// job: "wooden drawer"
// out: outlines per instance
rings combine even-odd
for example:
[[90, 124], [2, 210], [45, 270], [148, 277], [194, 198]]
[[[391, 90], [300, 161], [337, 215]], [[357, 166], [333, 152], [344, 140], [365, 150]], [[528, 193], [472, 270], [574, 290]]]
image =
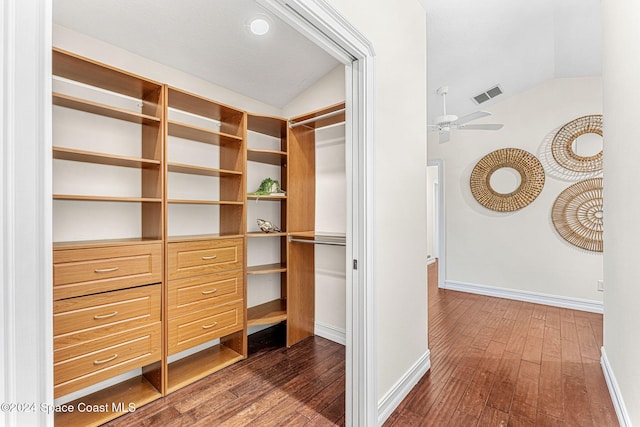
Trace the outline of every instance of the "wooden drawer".
[[216, 240], [168, 243], [168, 278], [169, 280], [189, 277], [242, 268], [243, 262], [243, 246], [242, 239], [221, 239]]
[[156, 283], [162, 281], [162, 250], [161, 243], [156, 244], [117, 246], [98, 248], [55, 250], [53, 256], [53, 277], [54, 287], [53, 292], [55, 300], [126, 288], [140, 285]]
[[169, 354], [174, 354], [188, 349], [192, 347], [220, 337], [243, 329], [243, 315], [244, 311], [242, 301], [235, 301], [237, 302], [225, 304], [215, 307], [190, 313], [186, 315], [174, 318], [168, 320], [168, 338]]
[[78, 390], [106, 379], [160, 360], [161, 356], [161, 322], [111, 335], [84, 345], [84, 352], [76, 357], [66, 358], [54, 361], [54, 397], [59, 397]]
[[122, 331], [160, 321], [161, 303], [161, 284], [157, 284], [129, 289], [55, 301], [53, 305], [54, 349], [58, 350], [66, 347], [79, 345]]
[[242, 269], [231, 272], [219, 273], [189, 278], [170, 281], [168, 287], [169, 291], [168, 296], [168, 314], [169, 318], [208, 308], [236, 300], [243, 300], [244, 296], [243, 277]]

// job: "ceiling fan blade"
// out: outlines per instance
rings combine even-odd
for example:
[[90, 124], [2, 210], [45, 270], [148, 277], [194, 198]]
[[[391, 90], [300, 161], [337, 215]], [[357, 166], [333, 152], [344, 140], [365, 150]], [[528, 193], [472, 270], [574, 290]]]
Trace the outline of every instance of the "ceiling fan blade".
[[458, 129], [465, 130], [498, 130], [500, 129], [505, 125], [501, 124], [474, 124], [464, 125], [458, 125]]
[[461, 117], [454, 121], [453, 124], [459, 125], [484, 117], [491, 115], [491, 113], [484, 111], [478, 111], [471, 113]]
[[449, 141], [450, 139], [450, 131], [441, 131], [439, 134], [439, 143], [444, 143]]

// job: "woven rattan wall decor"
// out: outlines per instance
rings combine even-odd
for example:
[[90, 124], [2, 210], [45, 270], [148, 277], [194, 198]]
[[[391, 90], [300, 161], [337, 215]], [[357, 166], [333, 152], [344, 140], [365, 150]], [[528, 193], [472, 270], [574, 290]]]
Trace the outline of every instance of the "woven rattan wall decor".
[[[539, 160], [532, 154], [524, 150], [513, 148], [504, 148], [492, 152], [483, 157], [475, 166], [471, 172], [470, 181], [471, 192], [477, 201], [486, 208], [500, 212], [511, 212], [523, 208], [535, 200], [542, 190], [545, 180], [545, 175], [543, 167]], [[506, 167], [515, 169], [520, 175], [520, 185], [513, 192], [505, 194], [495, 191], [490, 184], [491, 175], [497, 170]]]
[[560, 128], [554, 137], [551, 146], [552, 155], [556, 162], [561, 166], [569, 170], [576, 172], [594, 172], [602, 170], [602, 158], [603, 154], [602, 150], [596, 154], [591, 156], [581, 156], [576, 153], [573, 145], [577, 138], [588, 133], [594, 133], [602, 136], [602, 115], [589, 115], [574, 119]]
[[593, 178], [578, 182], [567, 188], [557, 197], [552, 209], [552, 221], [560, 236], [570, 243], [580, 248], [596, 252], [603, 252], [603, 210], [602, 187], [602, 178]]

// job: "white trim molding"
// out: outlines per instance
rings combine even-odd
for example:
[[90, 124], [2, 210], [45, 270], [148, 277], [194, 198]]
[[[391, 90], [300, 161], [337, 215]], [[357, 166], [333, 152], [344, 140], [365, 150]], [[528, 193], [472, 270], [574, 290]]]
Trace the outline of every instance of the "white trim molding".
[[471, 293], [514, 300], [534, 303], [558, 307], [603, 314], [604, 309], [603, 303], [599, 301], [582, 299], [541, 293], [511, 289], [471, 283], [446, 280], [444, 289]]
[[632, 427], [632, 423], [620, 389], [613, 371], [606, 354], [605, 348], [601, 347], [601, 365], [607, 386], [621, 427]]
[[429, 370], [431, 366], [430, 361], [430, 352], [428, 349], [401, 378], [394, 385], [379, 401], [378, 406], [378, 425], [383, 425], [388, 418], [419, 381]]
[[345, 330], [323, 322], [316, 321], [314, 327], [314, 331], [315, 335], [319, 336], [334, 342], [342, 345], [346, 345], [346, 332]]

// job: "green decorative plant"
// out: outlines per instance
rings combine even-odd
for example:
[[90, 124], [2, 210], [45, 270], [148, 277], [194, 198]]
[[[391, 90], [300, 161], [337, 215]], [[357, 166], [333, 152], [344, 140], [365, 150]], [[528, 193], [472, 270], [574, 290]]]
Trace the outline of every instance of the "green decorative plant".
[[257, 195], [269, 195], [275, 193], [285, 193], [281, 188], [280, 184], [278, 180], [274, 180], [270, 178], [265, 178], [261, 183], [259, 187], [256, 191], [250, 194]]

